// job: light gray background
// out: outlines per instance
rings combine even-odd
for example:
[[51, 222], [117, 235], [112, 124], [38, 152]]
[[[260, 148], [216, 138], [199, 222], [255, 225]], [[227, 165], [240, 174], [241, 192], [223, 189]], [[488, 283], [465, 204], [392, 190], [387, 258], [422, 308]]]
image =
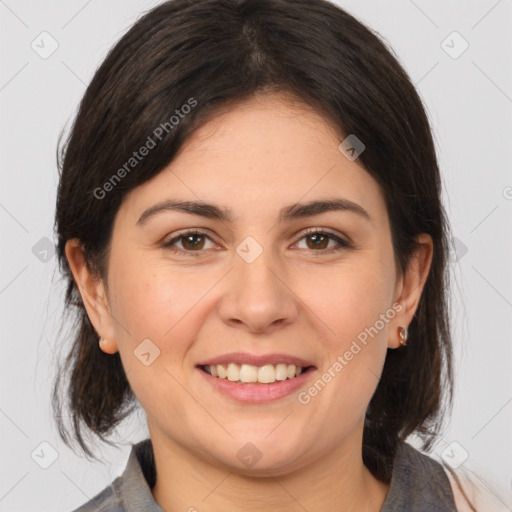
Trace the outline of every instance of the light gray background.
[[[2, 334], [0, 425], [0, 509], [4, 511], [68, 511], [88, 500], [123, 470], [131, 443], [148, 436], [142, 418], [135, 417], [120, 429], [121, 449], [100, 448], [106, 464], [93, 464], [71, 452], [60, 440], [51, 419], [49, 396], [54, 375], [54, 358], [62, 345], [56, 342], [63, 297], [55, 260], [42, 238], [53, 239], [53, 219], [57, 179], [55, 149], [59, 132], [70, 121], [90, 79], [107, 52], [143, 11], [160, 2], [145, 0], [95, 0], [40, 1], [0, 0], [0, 164], [1, 168], [0, 209], [1, 256], [0, 275], [0, 307]], [[512, 510], [512, 444], [510, 437], [512, 422], [511, 321], [512, 317], [511, 240], [512, 188], [512, 0], [451, 1], [397, 0], [387, 2], [347, 0], [338, 3], [377, 31], [389, 42], [418, 88], [426, 104], [435, 134], [445, 189], [445, 200], [456, 239], [453, 257], [455, 310], [453, 315], [456, 346], [456, 402], [449, 428], [434, 450], [437, 456], [447, 452], [460, 461], [466, 451], [469, 455], [463, 466], [496, 483], [498, 496]], [[46, 30], [60, 46], [45, 60], [31, 48], [32, 41], [48, 50], [52, 41], [38, 36]], [[51, 461], [51, 449], [39, 443], [48, 442], [59, 455], [49, 469], [42, 469], [31, 456], [35, 449], [41, 464]], [[457, 31], [470, 46], [463, 54], [453, 59], [464, 43], [451, 32]]]

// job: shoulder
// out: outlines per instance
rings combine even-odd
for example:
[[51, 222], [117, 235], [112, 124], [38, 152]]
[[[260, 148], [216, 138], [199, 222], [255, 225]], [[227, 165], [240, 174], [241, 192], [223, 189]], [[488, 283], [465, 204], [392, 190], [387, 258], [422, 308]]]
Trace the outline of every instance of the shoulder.
[[158, 512], [164, 512], [155, 502], [150, 489], [154, 484], [156, 473], [151, 443], [148, 438], [132, 446], [124, 471], [108, 486], [87, 502], [73, 512], [123, 512], [135, 510], [144, 510]]
[[411, 511], [480, 512], [512, 512], [510, 491], [499, 489], [496, 482], [489, 483], [483, 476], [487, 473], [477, 468], [475, 472], [472, 464], [465, 463], [463, 467], [455, 470], [449, 465], [436, 453], [429, 453], [403, 441], [398, 448], [393, 465], [393, 470], [389, 492], [381, 512]]
[[441, 465], [426, 454], [406, 442], [401, 442], [397, 448], [393, 463], [390, 485], [387, 496], [380, 512], [424, 512], [428, 511], [445, 512], [457, 512], [453, 496], [448, 479]]
[[499, 489], [495, 482], [489, 482], [484, 479], [482, 471], [474, 471], [468, 467], [462, 467], [454, 469], [439, 457], [431, 456], [440, 463], [449, 481], [454, 498], [455, 504], [457, 508], [457, 512], [510, 512], [512, 503], [510, 495], [506, 497], [504, 489]]
[[121, 477], [118, 477], [117, 479], [87, 502], [82, 505], [78, 508], [71, 512], [126, 512], [120, 496], [120, 489]]

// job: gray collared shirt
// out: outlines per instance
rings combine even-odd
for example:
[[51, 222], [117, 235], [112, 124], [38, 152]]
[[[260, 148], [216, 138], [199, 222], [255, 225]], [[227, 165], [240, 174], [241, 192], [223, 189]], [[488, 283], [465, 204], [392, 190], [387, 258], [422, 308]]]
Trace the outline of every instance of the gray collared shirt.
[[[449, 480], [441, 464], [416, 449], [407, 443], [401, 443], [395, 457], [389, 491], [380, 512], [457, 512]], [[111, 484], [89, 501], [72, 512], [165, 512], [154, 500], [151, 490], [156, 482], [156, 471], [151, 439], [147, 439], [132, 446], [128, 461], [123, 474], [114, 480]]]

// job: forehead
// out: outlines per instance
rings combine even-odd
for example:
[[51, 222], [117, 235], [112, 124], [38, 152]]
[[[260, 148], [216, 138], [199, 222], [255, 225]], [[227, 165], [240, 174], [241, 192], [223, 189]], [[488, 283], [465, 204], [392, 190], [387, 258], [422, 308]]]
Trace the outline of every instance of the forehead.
[[358, 161], [350, 161], [338, 148], [343, 139], [334, 125], [307, 105], [296, 100], [274, 94], [252, 97], [214, 115], [191, 135], [170, 164], [159, 174], [130, 193], [124, 205], [139, 214], [152, 204], [170, 199], [196, 201], [224, 205], [239, 219], [246, 215], [262, 215], [270, 210], [281, 210], [284, 205], [324, 198], [342, 197], [376, 213], [384, 207], [383, 196], [377, 183]]

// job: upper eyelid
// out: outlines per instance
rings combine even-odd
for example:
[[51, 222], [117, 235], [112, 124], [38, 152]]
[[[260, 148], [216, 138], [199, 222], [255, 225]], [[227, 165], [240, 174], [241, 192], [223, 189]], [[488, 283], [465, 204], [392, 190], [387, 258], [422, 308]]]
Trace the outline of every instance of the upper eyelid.
[[200, 235], [210, 239], [212, 241], [216, 243], [217, 243], [214, 238], [214, 237], [209, 234], [208, 231], [197, 229], [192, 228], [192, 229], [181, 231], [183, 232], [178, 232], [178, 234], [174, 235], [168, 240], [164, 239], [163, 243], [166, 244], [176, 241], [183, 237], [193, 235]]

